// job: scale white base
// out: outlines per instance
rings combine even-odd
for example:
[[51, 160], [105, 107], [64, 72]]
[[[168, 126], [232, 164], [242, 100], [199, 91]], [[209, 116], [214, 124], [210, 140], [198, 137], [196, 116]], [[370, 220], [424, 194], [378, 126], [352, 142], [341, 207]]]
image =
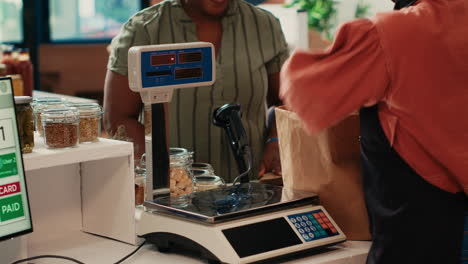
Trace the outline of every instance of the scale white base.
[[[286, 255], [333, 245], [345, 241], [346, 237], [323, 207], [311, 205], [297, 208], [293, 208], [216, 224], [207, 224], [165, 215], [154, 211], [143, 213], [137, 228], [137, 234], [144, 237], [151, 243], [155, 243], [160, 251], [167, 251], [173, 246], [180, 246], [198, 250], [202, 258], [206, 259], [211, 263], [229, 263], [234, 264], [258, 262]], [[307, 225], [304, 219], [304, 224], [295, 220], [297, 214], [304, 216], [317, 211], [323, 212], [336, 230], [336, 235], [312, 239], [302, 232]], [[230, 235], [226, 235], [226, 230], [245, 227], [246, 226], [254, 228], [252, 232], [234, 230]], [[269, 225], [273, 222], [279, 222], [288, 224], [276, 225], [281, 228], [262, 229], [262, 226]], [[295, 245], [284, 245], [284, 242], [292, 239], [298, 241]], [[234, 245], [228, 240], [232, 238], [232, 234], [236, 235]]]

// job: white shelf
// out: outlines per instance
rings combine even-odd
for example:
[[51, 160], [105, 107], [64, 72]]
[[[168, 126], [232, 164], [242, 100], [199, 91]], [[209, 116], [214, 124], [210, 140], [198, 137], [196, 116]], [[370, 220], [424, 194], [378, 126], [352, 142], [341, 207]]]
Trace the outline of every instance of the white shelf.
[[36, 241], [42, 241], [44, 236], [52, 236], [57, 233], [82, 231], [126, 242], [132, 244], [136, 242], [134, 213], [135, 207], [134, 197], [133, 144], [129, 142], [119, 141], [101, 138], [95, 143], [80, 144], [73, 148], [57, 149], [48, 149], [43, 142], [43, 138], [35, 134], [35, 146], [32, 153], [23, 155], [34, 232], [28, 237], [29, 244], [28, 248], [34, 250], [33, 244], [37, 245]]
[[133, 144], [129, 142], [119, 141], [102, 138], [99, 138], [99, 142], [82, 144], [78, 144], [77, 147], [61, 149], [47, 149], [43, 141], [43, 138], [35, 134], [35, 146], [32, 153], [26, 154], [23, 155], [25, 166], [25, 170], [28, 171], [52, 167], [72, 164], [118, 157], [131, 155], [133, 151]]

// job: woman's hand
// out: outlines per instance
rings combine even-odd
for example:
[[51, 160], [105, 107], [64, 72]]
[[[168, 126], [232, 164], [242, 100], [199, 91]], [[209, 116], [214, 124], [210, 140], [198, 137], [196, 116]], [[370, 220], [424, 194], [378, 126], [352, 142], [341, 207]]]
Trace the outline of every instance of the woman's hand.
[[282, 175], [280, 158], [278, 141], [271, 141], [267, 143], [266, 144], [262, 160], [260, 164], [260, 168], [258, 176], [258, 178], [261, 178], [264, 174], [269, 173], [273, 173], [277, 175]]

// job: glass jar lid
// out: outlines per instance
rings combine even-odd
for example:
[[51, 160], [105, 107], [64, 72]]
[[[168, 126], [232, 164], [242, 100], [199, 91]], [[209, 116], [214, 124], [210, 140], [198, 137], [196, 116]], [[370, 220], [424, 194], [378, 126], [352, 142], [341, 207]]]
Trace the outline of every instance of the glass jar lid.
[[62, 98], [58, 97], [33, 97], [32, 102], [33, 105], [37, 105], [45, 103], [56, 102], [58, 102], [63, 103], [63, 102]]
[[82, 103], [70, 102], [65, 104], [67, 105], [65, 106], [73, 107], [77, 108], [80, 114], [80, 116], [98, 116], [102, 115], [102, 109], [100, 105], [96, 103]]
[[195, 190], [198, 191], [203, 191], [217, 188], [225, 186], [225, 182], [222, 178], [218, 176], [213, 175], [211, 176], [202, 176], [194, 177], [193, 182], [194, 182]]
[[76, 108], [70, 107], [63, 107], [65, 108], [44, 109], [42, 112], [42, 118], [43, 122], [64, 123], [73, 123], [78, 122], [79, 118], [79, 114]]
[[15, 105], [16, 104], [28, 104], [32, 102], [32, 97], [28, 96], [14, 96]]
[[213, 175], [212, 171], [205, 169], [191, 169], [191, 171], [194, 177], [209, 176], [213, 176], [214, 174]]
[[170, 148], [169, 152], [170, 156], [170, 165], [173, 166], [186, 166], [188, 165], [193, 161], [191, 160], [193, 152], [189, 152], [187, 149], [181, 148]]
[[43, 111], [47, 109], [61, 109], [65, 107], [65, 105], [63, 101], [49, 101], [37, 102], [33, 103], [34, 112], [38, 113]]
[[174, 156], [175, 157], [188, 155], [188, 153], [189, 153], [187, 149], [181, 148], [176, 148], [172, 147], [171, 149], [170, 147], [170, 156]]
[[211, 164], [207, 163], [205, 163], [195, 162], [191, 164], [191, 169], [194, 170], [199, 170], [199, 169], [203, 170], [207, 170], [214, 174], [214, 170]]
[[197, 176], [194, 178], [194, 182], [197, 184], [206, 184], [221, 185], [225, 184], [223, 179], [221, 177], [214, 175], [210, 175], [212, 176]]
[[33, 101], [38, 103], [49, 102], [61, 102], [63, 101], [62, 98], [58, 97], [35, 97], [34, 96]]
[[21, 80], [22, 78], [23, 77], [19, 74], [13, 74], [9, 75], [6, 75], [9, 77], [13, 80]]

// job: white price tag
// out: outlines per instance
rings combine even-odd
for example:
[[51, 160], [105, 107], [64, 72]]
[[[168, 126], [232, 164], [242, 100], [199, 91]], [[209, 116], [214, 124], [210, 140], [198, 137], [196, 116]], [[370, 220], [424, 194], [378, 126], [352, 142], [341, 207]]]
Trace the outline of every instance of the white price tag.
[[7, 119], [0, 119], [0, 149], [10, 148], [15, 146], [13, 130], [12, 119], [10, 118]]

